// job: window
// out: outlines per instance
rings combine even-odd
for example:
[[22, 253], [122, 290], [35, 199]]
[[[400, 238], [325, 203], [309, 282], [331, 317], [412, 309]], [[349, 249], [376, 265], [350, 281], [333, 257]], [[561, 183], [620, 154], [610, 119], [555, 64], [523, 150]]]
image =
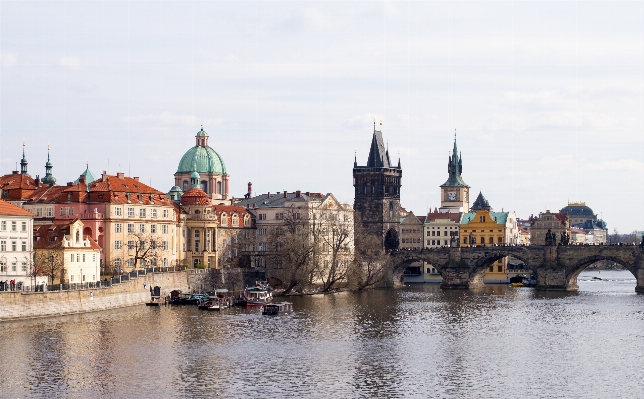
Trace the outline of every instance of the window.
[[139, 243], [139, 247], [141, 251], [144, 251], [146, 247], [146, 242], [144, 241], [140, 241]]
[[115, 244], [114, 247], [117, 251], [118, 250], [122, 248], [122, 242], [119, 240], [118, 240], [113, 243]]
[[96, 260], [96, 254], [92, 254], [92, 262], [95, 262]]
[[121, 265], [121, 258], [116, 258], [114, 261], [115, 268], [116, 267], [120, 267]]
[[261, 220], [266, 220], [266, 215], [265, 213], [261, 213], [259, 214], [258, 215], [258, 219]]
[[76, 254], [76, 262], [80, 262], [80, 254]]
[[164, 250], [168, 250], [168, 241], [163, 241], [162, 244], [162, 249]]
[[86, 260], [85, 254], [82, 254], [82, 262], [85, 262]]
[[146, 229], [146, 228], [145, 224], [140, 224], [139, 231], [141, 233], [145, 233]]
[[233, 215], [232, 218], [232, 225], [234, 226], [238, 226], [238, 219], [237, 215]]
[[165, 218], [169, 217], [169, 211], [166, 209], [164, 209], [163, 212], [163, 217]]
[[0, 231], [6, 231], [7, 227], [6, 221], [2, 221], [1, 223], [0, 221]]
[[122, 208], [118, 207], [116, 207], [115, 210], [115, 215], [118, 216], [122, 216]]
[[63, 208], [61, 206], [60, 211], [60, 216], [63, 216], [64, 212]]
[[37, 208], [36, 211], [36, 217], [42, 217], [42, 208]]
[[163, 267], [167, 267], [168, 266], [168, 262], [167, 258], [163, 258], [163, 264], [162, 262]]
[[157, 265], [157, 260], [156, 258], [152, 258], [150, 261], [150, 265], [153, 267], [156, 267]]
[[130, 223], [128, 225], [128, 233], [134, 233], [134, 224]]
[[223, 225], [227, 225], [227, 216], [224, 214], [222, 214], [221, 217], [221, 223], [219, 224]]
[[128, 266], [133, 268], [134, 266], [135, 268], [135, 259], [133, 258], [128, 258]]
[[134, 217], [134, 208], [129, 208], [127, 209], [128, 211], [128, 217]]
[[17, 251], [17, 243], [16, 241], [12, 241], [12, 250], [13, 252]]
[[499, 273], [503, 271], [503, 267], [504, 266], [500, 265], [497, 267], [497, 270]]
[[266, 243], [259, 243], [258, 246], [258, 250], [264, 252], [262, 251], [266, 251]]
[[6, 263], [3, 259], [1, 262], [0, 260], [0, 272], [6, 272]]
[[141, 218], [145, 218], [146, 216], [146, 209], [142, 208], [144, 209], [139, 209], [139, 217]]
[[200, 240], [195, 240], [194, 243], [195, 252], [199, 252], [200, 250]]
[[162, 225], [162, 233], [164, 234], [168, 234], [168, 225]]
[[24, 272], [28, 271], [27, 270], [27, 263], [25, 262], [21, 262], [21, 270]]
[[74, 254], [70, 254], [70, 262], [74, 262], [75, 257]]
[[121, 233], [122, 231], [122, 224], [120, 223], [116, 223], [115, 226], [115, 233]]
[[157, 242], [153, 240], [151, 240], [150, 245], [151, 249], [157, 249]]
[[0, 241], [0, 251], [5, 252], [7, 249], [7, 245], [5, 240], [1, 240], [3, 241]]
[[280, 213], [276, 213], [276, 219], [279, 220], [283, 220], [284, 218], [284, 213], [282, 212]]
[[157, 211], [156, 209], [152, 209], [151, 212], [151, 217], [153, 218], [157, 218]]
[[21, 246], [21, 250], [24, 252], [28, 251], [27, 250], [27, 242], [24, 241], [20, 244], [22, 244]]
[[498, 237], [498, 244], [502, 244], [503, 240], [502, 237]]
[[486, 238], [482, 237], [481, 236], [480, 241], [481, 244], [485, 244], [485, 239]]
[[152, 234], [156, 234], [157, 231], [156, 226], [157, 228], [156, 224], [152, 224], [150, 227], [150, 231]]
[[262, 236], [267, 234], [267, 229], [265, 228], [259, 228], [258, 231], [258, 235]]
[[74, 276], [72, 275], [70, 275], [70, 282], [73, 282], [74, 280]]
[[493, 237], [489, 237], [489, 243], [492, 244], [494, 243]]
[[49, 217], [53, 217], [53, 208], [46, 208], [46, 216]]
[[14, 221], [12, 221], [11, 224], [11, 231], [17, 231], [17, 223]]
[[128, 250], [133, 250], [134, 248], [134, 242], [133, 240], [129, 240], [128, 243]]

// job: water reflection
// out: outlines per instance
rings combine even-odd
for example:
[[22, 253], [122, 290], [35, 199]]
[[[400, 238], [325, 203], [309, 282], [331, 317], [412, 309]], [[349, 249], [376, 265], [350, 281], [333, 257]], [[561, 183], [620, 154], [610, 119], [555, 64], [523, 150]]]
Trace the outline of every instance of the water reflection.
[[131, 308], [77, 316], [3, 323], [1, 328], [0, 367], [2, 397], [72, 397], [95, 398], [154, 397], [447, 397], [451, 398], [470, 397], [618, 397], [640, 391], [638, 370], [644, 366], [644, 296], [634, 294], [635, 278], [627, 272], [585, 272], [579, 275], [579, 293], [545, 292], [507, 286], [488, 286], [466, 292], [441, 290], [437, 285], [419, 285], [398, 289], [291, 298], [297, 311], [288, 316], [264, 317], [255, 309], [235, 308], [220, 312], [200, 311], [194, 307]]

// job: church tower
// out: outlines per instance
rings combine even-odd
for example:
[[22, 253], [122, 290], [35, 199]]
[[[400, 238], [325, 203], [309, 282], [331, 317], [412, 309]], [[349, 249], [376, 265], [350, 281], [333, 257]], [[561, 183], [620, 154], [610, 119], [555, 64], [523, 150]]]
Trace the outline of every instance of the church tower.
[[441, 186], [441, 206], [439, 210], [442, 213], [457, 213], [469, 211], [469, 186], [463, 180], [461, 176], [462, 170], [462, 158], [457, 149], [456, 136], [455, 132], [453, 150], [452, 154], [449, 158], [448, 165], [448, 180]]
[[353, 176], [353, 182], [355, 189], [354, 207], [356, 224], [360, 223], [367, 232], [381, 237], [386, 249], [396, 249], [398, 245], [398, 227], [400, 220], [400, 192], [402, 171], [399, 159], [397, 166], [392, 166], [388, 151], [383, 143], [382, 132], [377, 130], [374, 121], [374, 130], [368, 160], [366, 166], [357, 166], [357, 157], [354, 161]]

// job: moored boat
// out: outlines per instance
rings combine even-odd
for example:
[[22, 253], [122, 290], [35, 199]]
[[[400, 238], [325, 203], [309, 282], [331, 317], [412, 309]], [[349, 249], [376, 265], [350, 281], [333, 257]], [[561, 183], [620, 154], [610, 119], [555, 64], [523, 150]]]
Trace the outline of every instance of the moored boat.
[[292, 303], [288, 302], [280, 302], [267, 304], [262, 305], [262, 315], [275, 315], [284, 314], [292, 312]]
[[255, 287], [247, 287], [237, 300], [237, 304], [243, 306], [260, 306], [271, 301], [272, 299], [272, 295], [269, 291], [269, 287], [267, 283], [263, 282], [257, 282]]

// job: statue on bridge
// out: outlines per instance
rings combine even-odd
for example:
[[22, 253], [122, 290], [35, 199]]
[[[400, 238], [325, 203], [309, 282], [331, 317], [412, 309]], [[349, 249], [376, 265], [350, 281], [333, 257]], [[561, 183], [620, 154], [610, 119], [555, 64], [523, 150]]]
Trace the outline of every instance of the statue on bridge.
[[476, 241], [474, 237], [472, 232], [470, 232], [469, 237], [469, 243], [470, 247], [475, 247], [476, 245]]
[[562, 232], [560, 237], [560, 241], [559, 245], [570, 245], [570, 234], [565, 232]]
[[545, 237], [545, 245], [549, 246], [553, 246], [556, 245], [557, 238], [556, 237], [556, 233], [551, 232], [551, 229], [548, 229], [548, 230]]

